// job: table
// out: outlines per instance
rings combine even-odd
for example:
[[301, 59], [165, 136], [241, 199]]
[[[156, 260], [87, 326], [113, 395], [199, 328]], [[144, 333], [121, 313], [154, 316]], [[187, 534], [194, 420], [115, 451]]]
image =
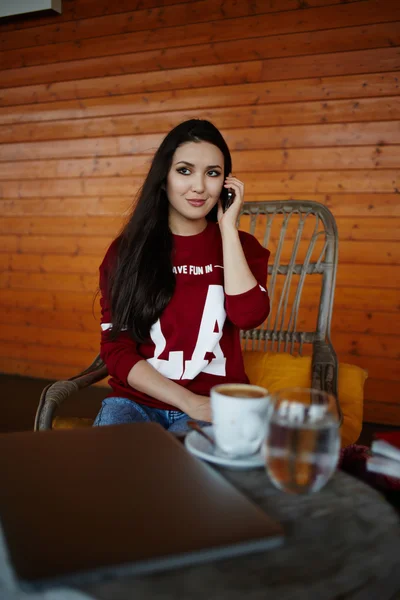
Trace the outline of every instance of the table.
[[397, 514], [378, 492], [360, 481], [339, 471], [321, 492], [307, 496], [294, 496], [277, 491], [268, 480], [263, 469], [236, 471], [219, 468], [220, 472], [232, 483], [283, 524], [287, 535], [286, 543], [280, 548], [263, 553], [224, 560], [141, 577], [126, 577], [112, 581], [87, 584], [78, 589], [99, 600], [179, 600], [270, 600], [375, 600], [395, 600], [400, 592], [400, 522]]

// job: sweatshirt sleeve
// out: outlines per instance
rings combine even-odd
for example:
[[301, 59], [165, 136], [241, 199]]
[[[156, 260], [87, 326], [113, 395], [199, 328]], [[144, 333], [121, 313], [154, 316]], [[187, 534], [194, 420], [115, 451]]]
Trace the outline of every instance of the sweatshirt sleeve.
[[108, 291], [108, 281], [109, 273], [115, 263], [117, 252], [117, 240], [110, 247], [99, 269], [100, 275], [100, 287], [101, 297], [100, 301], [101, 309], [101, 335], [100, 356], [106, 365], [110, 375], [120, 381], [126, 384], [128, 375], [132, 367], [138, 362], [145, 359], [138, 352], [137, 344], [130, 336], [127, 332], [121, 332], [117, 339], [113, 341], [110, 338], [110, 332], [112, 328], [112, 322]]
[[225, 294], [225, 306], [227, 315], [230, 321], [239, 328], [245, 330], [256, 327], [263, 323], [269, 314], [270, 310], [270, 304], [269, 297], [266, 285], [268, 270], [268, 260], [271, 253], [261, 245], [255, 237], [245, 232], [240, 231], [239, 235], [248, 265], [257, 282], [255, 286], [246, 292], [242, 294], [231, 295]]

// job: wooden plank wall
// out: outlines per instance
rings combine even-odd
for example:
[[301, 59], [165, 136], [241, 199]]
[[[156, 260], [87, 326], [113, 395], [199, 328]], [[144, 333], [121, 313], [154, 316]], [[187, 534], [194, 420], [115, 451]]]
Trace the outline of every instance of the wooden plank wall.
[[233, 150], [235, 173], [247, 183], [247, 199], [305, 198], [319, 200], [331, 208], [337, 220], [341, 241], [333, 333], [333, 339], [341, 359], [368, 368], [365, 419], [400, 424], [400, 350], [399, 346], [400, 230], [400, 3], [396, 0], [240, 0], [113, 0], [64, 0], [64, 15], [10, 20], [1, 24], [0, 123], [0, 371], [53, 378], [69, 376], [88, 364], [98, 351], [99, 323], [92, 313], [98, 265], [146, 171], [149, 158], [166, 132], [181, 120], [194, 116], [209, 118], [219, 126]]

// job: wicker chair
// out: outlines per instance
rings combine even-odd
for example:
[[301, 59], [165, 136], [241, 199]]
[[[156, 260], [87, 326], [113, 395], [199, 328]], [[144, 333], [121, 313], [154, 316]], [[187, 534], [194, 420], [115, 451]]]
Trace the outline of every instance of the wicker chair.
[[[253, 351], [288, 352], [293, 355], [312, 354], [312, 387], [333, 393], [337, 397], [338, 362], [330, 337], [330, 332], [338, 256], [338, 238], [336, 225], [333, 215], [325, 206], [316, 202], [291, 200], [271, 202], [247, 202], [243, 207], [239, 221], [239, 227], [255, 235], [265, 247], [269, 248], [274, 261], [269, 266], [268, 289], [271, 301], [271, 312], [267, 320], [260, 328], [241, 332], [244, 352]], [[58, 381], [49, 385], [43, 390], [35, 418], [34, 430], [51, 429], [56, 410], [70, 395], [107, 377], [107, 368], [98, 355], [93, 363], [84, 371], [66, 381]], [[337, 406], [339, 416], [342, 421], [339, 400]]]

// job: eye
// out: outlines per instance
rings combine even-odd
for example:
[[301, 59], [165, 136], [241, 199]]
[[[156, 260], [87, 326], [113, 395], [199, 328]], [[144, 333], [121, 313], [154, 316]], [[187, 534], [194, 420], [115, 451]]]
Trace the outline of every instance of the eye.
[[209, 170], [207, 174], [211, 177], [217, 177], [221, 175], [221, 172], [217, 170]]
[[190, 170], [186, 167], [181, 167], [177, 169], [177, 172], [183, 175], [188, 175], [190, 174]]

